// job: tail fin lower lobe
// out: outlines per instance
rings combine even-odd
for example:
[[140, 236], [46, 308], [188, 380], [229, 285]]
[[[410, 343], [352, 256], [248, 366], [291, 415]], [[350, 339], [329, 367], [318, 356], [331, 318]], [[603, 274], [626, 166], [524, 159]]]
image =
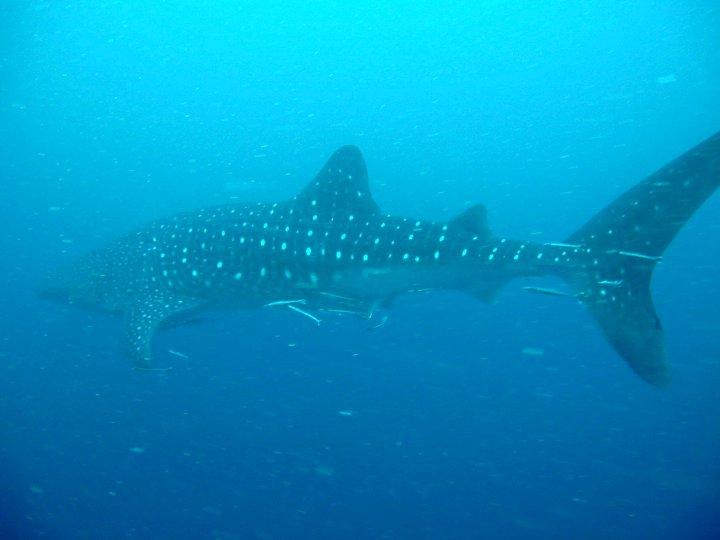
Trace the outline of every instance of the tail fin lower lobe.
[[638, 375], [650, 383], [661, 387], [668, 381], [662, 327], [653, 305], [650, 288], [652, 273], [662, 254], [680, 229], [720, 184], [720, 131], [677, 158], [622, 195], [593, 217], [565, 241], [570, 244], [577, 244], [589, 249], [594, 258], [593, 264], [589, 269], [564, 276], [579, 292], [579, 296], [601, 327], [607, 339]]

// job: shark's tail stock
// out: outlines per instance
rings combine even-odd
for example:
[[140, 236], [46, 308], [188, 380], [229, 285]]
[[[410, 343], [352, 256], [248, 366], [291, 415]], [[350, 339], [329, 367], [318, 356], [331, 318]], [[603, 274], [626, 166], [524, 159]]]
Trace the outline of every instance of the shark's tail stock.
[[588, 266], [583, 270], [562, 275], [577, 292], [580, 299], [597, 321], [610, 343], [640, 377], [654, 385], [665, 385], [668, 379], [665, 359], [662, 327], [653, 305], [650, 286], [653, 270], [667, 247], [680, 229], [720, 184], [720, 131], [677, 158], [622, 195], [593, 217], [566, 240], [567, 244], [581, 246], [590, 255]]

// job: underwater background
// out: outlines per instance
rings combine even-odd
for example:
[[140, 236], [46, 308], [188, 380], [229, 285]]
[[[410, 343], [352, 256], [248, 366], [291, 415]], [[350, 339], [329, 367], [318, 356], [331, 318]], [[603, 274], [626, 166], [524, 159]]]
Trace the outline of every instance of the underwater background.
[[652, 292], [665, 329], [673, 383], [662, 391], [641, 382], [612, 350], [586, 312], [573, 300], [527, 294], [515, 281], [490, 305], [456, 292], [398, 297], [386, 326], [372, 330], [353, 318], [326, 319], [320, 329], [300, 316], [274, 311], [237, 311], [157, 335], [156, 352], [175, 368], [167, 374], [137, 373], [120, 351], [121, 319], [45, 303], [36, 296], [38, 282], [52, 268], [153, 219], [207, 205], [288, 198], [303, 188], [337, 146], [356, 143], [366, 156], [373, 196], [388, 214], [446, 220], [481, 201], [497, 234], [536, 241], [560, 241], [623, 191], [720, 128], [720, 5], [711, 0], [562, 2], [487, 1], [467, 2], [9, 1], [0, 5], [0, 284], [0, 539], [341, 539], [720, 539], [720, 195], [712, 196], [676, 238], [655, 273]]

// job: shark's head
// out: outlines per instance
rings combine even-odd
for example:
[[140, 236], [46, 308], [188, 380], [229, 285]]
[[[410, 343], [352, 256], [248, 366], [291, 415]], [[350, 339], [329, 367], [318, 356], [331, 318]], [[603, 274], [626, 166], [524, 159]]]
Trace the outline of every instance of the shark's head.
[[53, 303], [94, 309], [103, 308], [104, 295], [100, 294], [102, 290], [101, 283], [103, 276], [90, 262], [92, 255], [82, 257], [73, 263], [64, 265], [45, 274], [36, 290], [38, 296], [42, 299]]
[[77, 295], [77, 287], [73, 287], [72, 281], [70, 278], [73, 269], [69, 266], [65, 266], [48, 272], [44, 275], [37, 287], [37, 294], [41, 299], [55, 303], [62, 304], [72, 304], [76, 302], [74, 300]]

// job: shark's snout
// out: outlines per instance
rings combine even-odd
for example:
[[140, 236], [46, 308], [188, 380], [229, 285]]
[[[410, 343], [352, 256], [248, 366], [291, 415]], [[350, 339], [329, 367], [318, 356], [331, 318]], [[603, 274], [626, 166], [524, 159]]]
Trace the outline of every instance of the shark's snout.
[[37, 298], [54, 303], [65, 304], [71, 303], [70, 289], [66, 281], [62, 279], [60, 271], [53, 271], [47, 273], [40, 281], [36, 287]]

